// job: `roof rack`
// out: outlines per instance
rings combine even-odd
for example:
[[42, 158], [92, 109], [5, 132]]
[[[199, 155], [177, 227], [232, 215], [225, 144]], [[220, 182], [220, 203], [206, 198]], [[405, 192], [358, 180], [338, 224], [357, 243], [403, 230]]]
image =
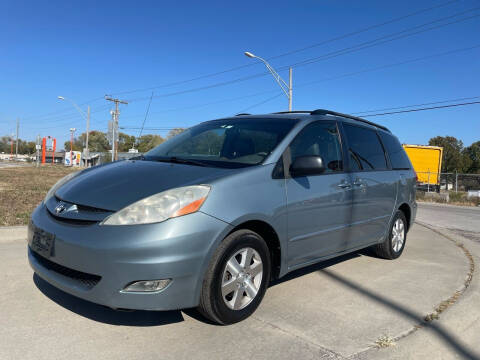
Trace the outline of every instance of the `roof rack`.
[[289, 111], [275, 112], [271, 114], [287, 114], [304, 113], [311, 113], [311, 111], [304, 111], [299, 110], [295, 111]]
[[252, 115], [248, 113], [238, 113], [240, 114], [236, 114], [235, 116]]
[[330, 115], [342, 117], [354, 120], [368, 124], [377, 127], [386, 131], [390, 132], [391, 131], [387, 128], [383, 126], [373, 122], [366, 120], [362, 118], [351, 115], [323, 109], [316, 109], [318, 110], [311, 111], [310, 114], [313, 115]]

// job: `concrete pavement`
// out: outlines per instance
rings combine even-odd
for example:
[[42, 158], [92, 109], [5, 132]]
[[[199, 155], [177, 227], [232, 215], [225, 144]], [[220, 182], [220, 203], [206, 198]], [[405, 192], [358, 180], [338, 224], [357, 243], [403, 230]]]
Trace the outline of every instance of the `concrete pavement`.
[[27, 226], [0, 226], [0, 242], [5, 242], [19, 240], [25, 240], [27, 237]]
[[[424, 328], [401, 340], [393, 348], [378, 350], [370, 350], [358, 358], [373, 359], [383, 359], [387, 357], [393, 359], [427, 358], [438, 359], [469, 358], [468, 354], [462, 354], [462, 350], [469, 349], [475, 351], [479, 357], [480, 311], [480, 278], [478, 274], [480, 261], [480, 208], [423, 203], [418, 203], [417, 221], [435, 228], [452, 241], [463, 245], [470, 255], [475, 267], [471, 283], [455, 304], [446, 311], [440, 315], [440, 320], [433, 323], [433, 327]], [[453, 339], [458, 344], [469, 344], [463, 347], [452, 350], [453, 345], [448, 342]]]
[[[447, 332], [438, 332], [435, 328], [418, 330], [398, 341], [396, 346], [380, 350], [371, 347], [383, 336], [399, 338], [415, 330], [425, 316], [433, 312], [436, 306], [450, 297], [464, 285], [470, 264], [461, 248], [438, 233], [416, 224], [409, 235], [405, 252], [399, 260], [391, 261], [371, 257], [367, 253], [353, 254], [295, 272], [270, 287], [261, 306], [252, 317], [241, 323], [226, 327], [217, 326], [206, 323], [192, 310], [167, 312], [118, 312], [75, 298], [56, 289], [32, 274], [26, 259], [26, 243], [21, 240], [13, 240], [14, 236], [22, 237], [20, 228], [6, 241], [4, 229], [0, 229], [0, 272], [4, 289], [0, 294], [1, 321], [0, 334], [0, 359], [24, 359], [91, 358], [114, 359], [118, 358], [173, 359], [274, 358], [283, 359], [356, 358], [415, 357], [431, 345], [442, 349], [442, 357], [449, 358], [462, 353], [471, 355], [474, 341], [476, 326], [458, 319], [467, 317], [474, 322], [478, 313], [469, 313], [478, 306], [478, 283], [472, 287], [433, 324], [443, 326], [444, 319], [452, 319]], [[456, 328], [463, 329], [468, 336], [458, 336]]]
[[471, 239], [472, 240], [480, 242], [480, 207], [455, 206], [431, 203], [418, 203], [419, 209], [417, 216], [417, 220], [443, 229], [448, 229], [458, 234]]

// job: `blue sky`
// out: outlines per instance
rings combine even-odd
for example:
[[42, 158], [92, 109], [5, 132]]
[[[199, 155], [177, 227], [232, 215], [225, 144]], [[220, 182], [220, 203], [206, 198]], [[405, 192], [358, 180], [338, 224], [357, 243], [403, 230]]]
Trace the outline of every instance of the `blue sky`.
[[[55, 136], [61, 144], [68, 139], [70, 126], [85, 132], [85, 121], [69, 103], [57, 100], [58, 95], [68, 97], [86, 109], [87, 101], [92, 107], [91, 129], [106, 130], [111, 105], [101, 97], [110, 93], [131, 102], [121, 107], [120, 126], [141, 127], [152, 90], [154, 95], [145, 127], [191, 126], [201, 121], [242, 112], [261, 113], [286, 110], [287, 101], [270, 75], [200, 90], [204, 87], [265, 72], [264, 65], [242, 55], [247, 50], [265, 58], [277, 69], [457, 14], [464, 14], [429, 25], [440, 25], [480, 14], [480, 3], [476, 0], [460, 0], [359, 34], [277, 58], [273, 57], [421, 10], [446, 3], [448, 0], [398, 1], [349, 1], [345, 0], [301, 1], [190, 1], [178, 2], [156, 1], [42, 1], [19, 1], [3, 0], [0, 5], [0, 136], [14, 132], [16, 117], [21, 118], [20, 137], [33, 140], [37, 134]], [[480, 96], [480, 37], [480, 16], [304, 66], [294, 67], [294, 110], [322, 108], [351, 113], [360, 111]], [[480, 139], [480, 104], [462, 107], [370, 118], [387, 126], [405, 143], [423, 144], [435, 135], [453, 135], [468, 145]], [[365, 70], [475, 46], [475, 48], [373, 71]], [[234, 68], [241, 67], [237, 70], [176, 85], [165, 85]], [[278, 94], [274, 100], [253, 106]], [[287, 80], [288, 72], [283, 69], [280, 73]], [[137, 135], [139, 130], [127, 130], [132, 134]], [[340, 77], [356, 71], [360, 74]], [[156, 89], [132, 91], [152, 87]]]

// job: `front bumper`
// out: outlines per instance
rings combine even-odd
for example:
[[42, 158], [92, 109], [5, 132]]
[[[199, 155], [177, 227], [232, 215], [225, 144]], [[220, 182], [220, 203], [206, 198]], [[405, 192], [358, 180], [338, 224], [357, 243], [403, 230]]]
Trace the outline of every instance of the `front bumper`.
[[[34, 212], [29, 227], [29, 242], [28, 257], [30, 265], [39, 276], [54, 286], [68, 293], [92, 302], [115, 308], [151, 310], [169, 310], [193, 307], [198, 305], [203, 276], [211, 256], [218, 243], [232, 229], [231, 225], [201, 212], [196, 213], [155, 224], [128, 226], [110, 226], [69, 224], [56, 219], [50, 215], [42, 203]], [[42, 230], [55, 235], [54, 250], [51, 257], [46, 261], [30, 248], [34, 232]], [[142, 293], [120, 292], [127, 285], [136, 280], [173, 279], [164, 290], [152, 293]], [[84, 276], [93, 275], [98, 281], [83, 281]]]

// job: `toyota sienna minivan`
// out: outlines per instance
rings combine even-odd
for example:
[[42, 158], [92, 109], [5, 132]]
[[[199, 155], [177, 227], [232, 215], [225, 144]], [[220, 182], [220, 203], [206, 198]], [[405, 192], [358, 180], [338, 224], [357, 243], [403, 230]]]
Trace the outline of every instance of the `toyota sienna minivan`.
[[258, 115], [241, 114], [233, 117], [204, 122], [187, 130], [137, 158], [90, 168], [70, 174], [54, 185], [32, 215], [28, 237], [28, 259], [35, 273], [53, 286], [80, 298], [116, 309], [170, 310], [197, 307], [204, 316], [218, 324], [231, 324], [250, 316], [259, 305], [271, 280], [279, 278], [296, 269], [370, 246], [380, 258], [397, 259], [404, 250], [407, 233], [414, 221], [416, 212], [415, 191], [416, 175], [399, 141], [387, 128], [360, 118], [327, 110], [317, 110], [309, 112], [293, 112]]

